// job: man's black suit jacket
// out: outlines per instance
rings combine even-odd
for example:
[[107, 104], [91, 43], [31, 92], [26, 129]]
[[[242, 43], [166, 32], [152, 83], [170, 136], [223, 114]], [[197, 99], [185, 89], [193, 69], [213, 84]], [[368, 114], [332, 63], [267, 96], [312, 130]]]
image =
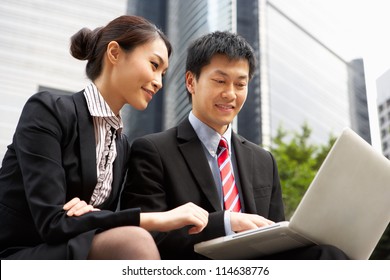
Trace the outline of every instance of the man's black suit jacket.
[[41, 92], [31, 97], [27, 102], [23, 110], [13, 139], [13, 143], [9, 146], [3, 161], [0, 175], [0, 257], [27, 247], [33, 247], [44, 243], [53, 245], [68, 244], [68, 248], [64, 255], [46, 255], [45, 259], [58, 258], [83, 258], [87, 256], [91, 240], [96, 231], [123, 225], [139, 225], [139, 209], [130, 209], [117, 214], [113, 212], [116, 208], [126, 171], [129, 149], [127, 138], [123, 135], [118, 136], [116, 142], [118, 154], [114, 164], [114, 175], [111, 194], [108, 200], [99, 208], [107, 210], [89, 213], [79, 217], [67, 217], [62, 208], [65, 203], [73, 197], [78, 197], [88, 203], [97, 181], [96, 150], [93, 121], [89, 113], [85, 99], [82, 92], [71, 95], [56, 95], [46, 92]]
[[[214, 180], [202, 145], [194, 130], [188, 120], [184, 120], [179, 126], [160, 133], [145, 136], [134, 141], [131, 148], [128, 176], [121, 199], [121, 208], [140, 207], [143, 212], [158, 211], [165, 211], [189, 202], [193, 202], [209, 212], [209, 224], [199, 235], [187, 235], [187, 228], [166, 233], [155, 233], [155, 239], [163, 259], [196, 259], [202, 257], [193, 252], [193, 245], [198, 242], [225, 235], [223, 213]], [[239, 180], [238, 186], [240, 193], [241, 202], [244, 212], [258, 214], [274, 221], [284, 220], [284, 210], [282, 200], [280, 183], [276, 164], [272, 154], [234, 133], [232, 133], [232, 143], [236, 157]]]

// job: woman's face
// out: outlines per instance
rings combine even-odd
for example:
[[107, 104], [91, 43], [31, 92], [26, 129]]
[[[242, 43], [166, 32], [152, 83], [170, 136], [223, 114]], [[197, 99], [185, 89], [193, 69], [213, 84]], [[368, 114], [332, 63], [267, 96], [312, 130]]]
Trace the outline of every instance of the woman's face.
[[162, 86], [162, 78], [167, 70], [168, 66], [168, 52], [164, 42], [160, 37], [156, 39], [139, 46], [129, 53], [119, 47], [117, 51], [117, 58], [112, 66], [112, 71], [109, 71], [110, 75], [109, 80], [110, 88], [108, 94], [110, 101], [106, 100], [114, 112], [117, 114], [124, 104], [129, 104], [136, 109], [140, 110], [144, 110], [157, 92]]

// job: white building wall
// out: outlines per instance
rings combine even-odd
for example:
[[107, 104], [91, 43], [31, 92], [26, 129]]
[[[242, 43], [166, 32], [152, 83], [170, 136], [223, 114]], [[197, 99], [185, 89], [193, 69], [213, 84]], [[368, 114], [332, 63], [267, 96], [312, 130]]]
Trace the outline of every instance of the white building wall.
[[127, 0], [108, 1], [102, 0], [68, 0], [64, 1], [58, 0], [1, 0], [0, 5], [0, 163], [6, 151], [6, 146], [11, 143], [12, 137], [23, 106], [27, 99], [38, 90], [39, 86], [44, 86], [74, 92], [81, 90], [88, 81], [85, 75], [85, 62], [74, 59], [69, 52], [70, 37], [82, 27], [87, 27], [91, 29], [104, 25], [116, 17], [126, 13]]

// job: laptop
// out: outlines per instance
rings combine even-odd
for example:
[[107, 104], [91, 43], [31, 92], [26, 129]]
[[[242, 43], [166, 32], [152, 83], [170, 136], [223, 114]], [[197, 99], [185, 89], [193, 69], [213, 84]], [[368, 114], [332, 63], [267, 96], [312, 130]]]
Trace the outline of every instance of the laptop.
[[344, 251], [352, 259], [368, 259], [384, 232], [390, 221], [390, 161], [378, 152], [351, 129], [346, 127], [337, 139], [321, 166], [290, 220], [263, 227], [226, 236], [195, 244], [194, 251], [212, 259], [251, 259], [312, 244], [326, 244], [333, 245]]

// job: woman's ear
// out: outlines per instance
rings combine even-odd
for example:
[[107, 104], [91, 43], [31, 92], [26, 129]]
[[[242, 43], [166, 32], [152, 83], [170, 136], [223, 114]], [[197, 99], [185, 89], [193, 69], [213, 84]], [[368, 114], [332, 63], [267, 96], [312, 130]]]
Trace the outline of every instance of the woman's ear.
[[108, 61], [112, 64], [114, 64], [118, 63], [121, 51], [122, 51], [120, 46], [119, 45], [116, 41], [111, 41], [107, 46], [106, 54], [107, 56]]
[[189, 71], [187, 71], [185, 75], [186, 85], [187, 89], [189, 93], [194, 94], [195, 92], [195, 85], [196, 79], [193, 73]]

